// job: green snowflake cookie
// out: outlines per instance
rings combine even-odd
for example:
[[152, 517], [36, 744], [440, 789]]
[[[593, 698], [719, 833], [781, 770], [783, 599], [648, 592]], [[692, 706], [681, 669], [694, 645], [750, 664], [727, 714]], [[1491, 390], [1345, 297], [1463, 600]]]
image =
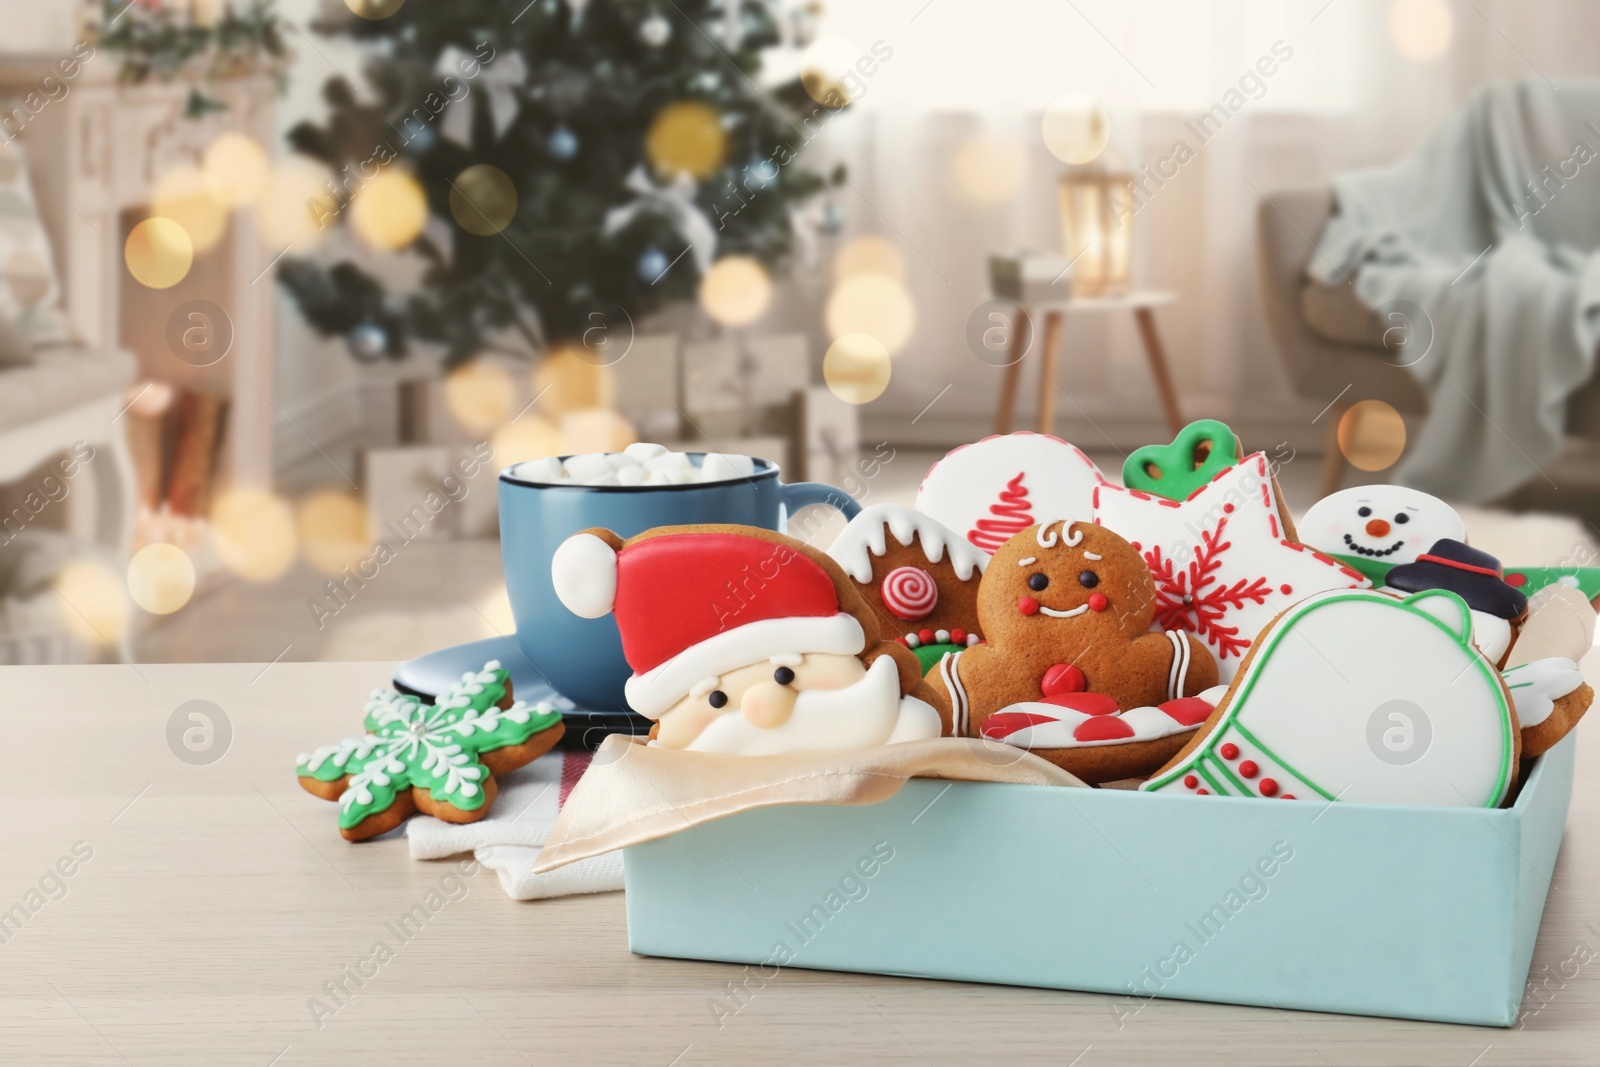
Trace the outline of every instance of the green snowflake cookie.
[[481, 672], [468, 672], [432, 704], [386, 689], [375, 689], [366, 704], [365, 733], [300, 756], [296, 772], [303, 787], [313, 794], [340, 803], [339, 831], [349, 841], [363, 840], [393, 829], [418, 809], [450, 822], [473, 822], [484, 817], [496, 792], [494, 776], [522, 766], [548, 751], [564, 733], [560, 713], [546, 703], [535, 706], [510, 701], [510, 678], [498, 661], [489, 661]]

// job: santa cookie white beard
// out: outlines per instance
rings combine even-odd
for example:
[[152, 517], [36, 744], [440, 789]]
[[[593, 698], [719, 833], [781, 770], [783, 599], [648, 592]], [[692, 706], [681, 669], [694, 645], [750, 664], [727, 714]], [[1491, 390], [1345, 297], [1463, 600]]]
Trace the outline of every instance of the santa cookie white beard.
[[717, 751], [766, 752], [841, 749], [940, 736], [946, 729], [910, 649], [883, 640], [877, 619], [838, 563], [816, 549], [780, 534], [745, 526], [658, 527], [626, 540], [607, 530], [584, 531], [563, 542], [551, 561], [552, 582], [564, 606], [585, 618], [613, 614], [632, 675], [624, 687], [631, 708], [660, 722], [652, 735], [663, 748], [718, 747]]
[[844, 688], [801, 690], [796, 696], [792, 712], [785, 721], [775, 726], [756, 725], [736, 709], [712, 720], [688, 746], [688, 750], [748, 755], [766, 755], [790, 752], [836, 750], [935, 738], [941, 734], [939, 714], [927, 703], [913, 696], [901, 696], [898, 670], [893, 660], [882, 656], [869, 667], [859, 682]]

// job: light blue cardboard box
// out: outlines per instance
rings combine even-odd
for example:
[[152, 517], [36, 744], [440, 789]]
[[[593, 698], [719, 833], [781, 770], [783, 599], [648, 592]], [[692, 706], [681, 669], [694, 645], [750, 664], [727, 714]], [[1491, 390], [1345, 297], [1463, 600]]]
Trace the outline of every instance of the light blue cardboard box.
[[887, 802], [864, 806], [791, 806], [747, 812], [627, 850], [624, 863], [630, 948], [640, 954], [753, 964], [768, 979], [787, 966], [1094, 991], [1120, 996], [1112, 1007], [1132, 1014], [1153, 996], [1509, 1027], [1517, 1017], [1571, 796], [1576, 738], [1569, 737], [1535, 764], [1513, 808], [1488, 810], [1133, 794], [1123, 791], [913, 780]]

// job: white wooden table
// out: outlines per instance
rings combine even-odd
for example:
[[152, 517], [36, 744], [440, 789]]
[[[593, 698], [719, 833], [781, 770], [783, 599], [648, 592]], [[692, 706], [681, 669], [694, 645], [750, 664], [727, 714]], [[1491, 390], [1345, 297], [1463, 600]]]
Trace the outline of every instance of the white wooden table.
[[[403, 943], [390, 927], [440, 888], [450, 866], [412, 861], [401, 838], [349, 846], [335, 832], [335, 806], [300, 791], [291, 771], [297, 752], [355, 729], [366, 690], [390, 677], [391, 664], [255, 664], [0, 668], [0, 734], [7, 747], [2, 791], [13, 815], [0, 839], [0, 908], [10, 909], [47, 878], [38, 909], [0, 942], [0, 1062], [35, 1065], [537, 1064], [945, 1064], [1031, 1062], [1066, 1064], [1474, 1065], [1595, 1063], [1600, 1042], [1600, 955], [1600, 870], [1600, 744], [1580, 746], [1578, 791], [1533, 965], [1536, 979], [1549, 978], [1548, 1003], [1519, 1030], [1494, 1030], [1157, 1000], [1119, 1021], [1115, 997], [785, 969], [765, 984], [751, 977], [739, 1010], [718, 1022], [711, 1009], [748, 979], [743, 967], [636, 957], [627, 952], [622, 894], [516, 904], [503, 896], [491, 872], [480, 871]], [[233, 731], [225, 756], [206, 766], [182, 762], [169, 747], [165, 730], [175, 708], [197, 698], [221, 707]], [[317, 1027], [307, 1003], [341, 980], [355, 992]], [[75, 847], [93, 854], [57, 883], [47, 876]], [[953, 910], [952, 919], [991, 922], [1000, 901]], [[380, 940], [394, 952], [388, 963], [366, 964]]]

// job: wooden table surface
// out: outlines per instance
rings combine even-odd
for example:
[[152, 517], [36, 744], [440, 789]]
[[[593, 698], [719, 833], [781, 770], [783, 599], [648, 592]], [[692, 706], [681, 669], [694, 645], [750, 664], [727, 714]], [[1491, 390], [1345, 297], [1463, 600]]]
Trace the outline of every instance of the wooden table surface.
[[[1527, 999], [1523, 1028], [1501, 1030], [1157, 1000], [1122, 1019], [1111, 996], [787, 970], [749, 995], [738, 1013], [718, 1020], [711, 1005], [744, 970], [731, 965], [635, 957], [628, 951], [621, 893], [518, 904], [504, 897], [491, 871], [456, 880], [452, 862], [413, 862], [402, 838], [351, 846], [337, 836], [334, 806], [300, 791], [291, 771], [296, 754], [356, 729], [366, 691], [389, 678], [389, 663], [0, 667], [6, 772], [0, 786], [12, 813], [0, 847], [0, 977], [0, 1062], [34, 1064], [476, 1064], [907, 1064], [1034, 1062], [1092, 1067], [1104, 1064], [1422, 1065], [1593, 1064], [1600, 1058], [1600, 788], [1595, 785], [1599, 746], [1580, 747], [1578, 789], [1533, 965], [1545, 1000]], [[222, 710], [232, 735], [195, 736], [169, 744], [169, 723], [182, 705], [200, 699]], [[424, 928], [402, 942], [391, 925], [434, 891], [437, 908]], [[327, 997], [326, 984], [349, 980], [358, 964], [368, 975], [342, 1005]], [[380, 941], [391, 958], [370, 965]], [[339, 1009], [314, 1016], [315, 999]]]

